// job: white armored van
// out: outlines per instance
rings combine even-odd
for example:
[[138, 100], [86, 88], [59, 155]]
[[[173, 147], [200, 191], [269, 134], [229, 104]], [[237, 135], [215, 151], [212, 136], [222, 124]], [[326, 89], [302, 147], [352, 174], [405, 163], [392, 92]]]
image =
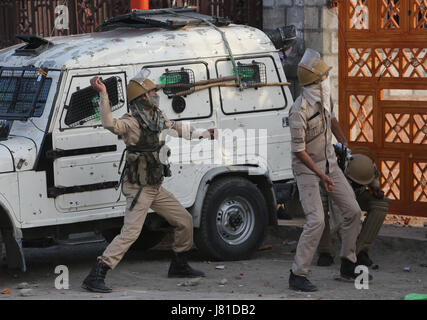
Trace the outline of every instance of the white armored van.
[[[278, 52], [281, 45], [273, 42], [285, 41], [282, 33], [274, 38], [255, 28], [231, 24], [221, 19], [204, 16], [187, 9], [138, 11], [106, 21], [101, 32], [63, 37], [41, 38], [33, 36], [20, 36], [26, 43], [0, 50], [0, 229], [9, 267], [26, 269], [22, 245], [44, 239], [66, 239], [70, 234], [94, 231], [103, 233], [108, 241], [119, 232], [125, 210], [125, 199], [117, 186], [121, 171], [119, 164], [125, 146], [121, 138], [104, 129], [101, 124], [97, 100], [88, 81], [95, 75], [101, 76], [107, 86], [114, 117], [118, 118], [128, 111], [126, 84], [142, 67], [150, 70], [150, 79], [166, 86], [159, 91], [161, 108], [171, 120], [188, 122], [196, 128], [219, 128], [220, 136], [215, 142], [206, 139], [188, 140], [167, 136], [166, 142], [171, 149], [170, 159], [172, 176], [165, 179], [164, 186], [193, 214], [196, 247], [212, 259], [242, 259], [250, 256], [262, 243], [268, 225], [276, 224], [277, 189], [292, 180], [290, 143], [290, 133], [285, 116], [293, 102], [288, 86], [278, 84], [286, 81]], [[148, 248], [158, 243], [170, 227], [159, 216], [149, 214], [142, 233], [135, 247]], [[226, 85], [213, 85], [182, 95], [177, 91], [190, 88], [192, 83], [232, 76], [245, 68], [243, 77]], [[267, 85], [250, 86], [253, 82]], [[183, 87], [168, 86], [169, 82]], [[227, 138], [232, 143], [225, 147]]]

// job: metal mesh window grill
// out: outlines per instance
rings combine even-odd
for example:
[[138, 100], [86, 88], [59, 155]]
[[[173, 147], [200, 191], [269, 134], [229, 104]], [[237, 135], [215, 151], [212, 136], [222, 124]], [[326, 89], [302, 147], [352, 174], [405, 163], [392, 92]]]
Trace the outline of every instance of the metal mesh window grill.
[[49, 92], [52, 81], [50, 78], [43, 78], [40, 74], [37, 69], [31, 68], [33, 69], [0, 69], [0, 118], [7, 119], [12, 119], [23, 120], [32, 117], [40, 117], [43, 112]]
[[160, 76], [160, 84], [167, 86], [163, 90], [164, 94], [170, 96], [182, 91], [187, 90], [190, 88], [189, 84], [193, 84], [195, 80], [194, 73], [191, 69], [186, 69], [182, 68], [179, 70], [170, 70], [166, 69], [166, 72]]
[[[98, 92], [95, 90], [90, 86], [72, 93], [68, 107], [66, 107], [67, 111], [64, 121], [65, 124], [70, 127], [74, 127], [85, 124], [85, 123], [93, 120], [100, 122], [99, 104], [100, 100]], [[118, 110], [124, 105], [125, 101], [123, 87], [121, 78], [114, 76], [103, 81], [106, 87], [110, 102], [112, 106], [112, 111]]]
[[257, 62], [255, 61], [251, 61], [253, 62], [249, 64], [245, 64], [238, 62], [237, 65], [237, 71], [239, 75], [240, 75], [243, 82], [248, 83], [266, 83], [267, 81], [266, 71], [266, 67], [264, 63]]

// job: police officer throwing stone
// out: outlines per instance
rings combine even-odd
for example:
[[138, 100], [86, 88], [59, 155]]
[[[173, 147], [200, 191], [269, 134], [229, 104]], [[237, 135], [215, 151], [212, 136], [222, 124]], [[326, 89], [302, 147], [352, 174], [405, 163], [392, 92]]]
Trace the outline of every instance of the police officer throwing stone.
[[[91, 85], [100, 95], [100, 114], [103, 127], [115, 134], [122, 136], [127, 148], [125, 174], [122, 189], [127, 201], [127, 205], [124, 218], [124, 224], [119, 235], [113, 239], [101, 256], [97, 258], [97, 262], [83, 282], [82, 287], [90, 291], [107, 293], [113, 291], [104, 283], [106, 274], [109, 269], [114, 269], [133, 243], [138, 239], [149, 208], [165, 218], [174, 228], [173, 256], [168, 273], [168, 277], [197, 277], [204, 276], [203, 272], [192, 269], [188, 264], [186, 258], [186, 252], [193, 247], [193, 223], [192, 216], [176, 199], [173, 195], [161, 186], [164, 176], [170, 174], [169, 167], [161, 161], [159, 152], [164, 144], [159, 138], [161, 132], [168, 129], [174, 129], [181, 138], [183, 136], [188, 139], [197, 134], [194, 128], [179, 122], [169, 121], [159, 107], [159, 97], [156, 93], [157, 87], [147, 76], [148, 70], [142, 69], [130, 82], [127, 88], [127, 94], [131, 112], [118, 119], [113, 118], [106, 88], [99, 78], [95, 77], [91, 79]], [[212, 138], [213, 128], [206, 131], [198, 131], [198, 135], [206, 136]]]
[[295, 258], [290, 272], [289, 283], [291, 289], [303, 291], [316, 291], [317, 287], [310, 282], [307, 278], [312, 260], [315, 253], [324, 228], [324, 212], [320, 192], [322, 187], [341, 209], [343, 216], [343, 230], [342, 245], [340, 255], [342, 261], [340, 271], [341, 277], [351, 281], [355, 279], [356, 256], [355, 251], [361, 212], [351, 187], [338, 166], [332, 142], [332, 132], [340, 142], [346, 142], [334, 113], [330, 95], [330, 88], [328, 73], [331, 68], [325, 62], [320, 59], [320, 53], [308, 48], [298, 66], [298, 76], [302, 89], [302, 93], [295, 101], [289, 113], [289, 122], [291, 133], [292, 169], [298, 186], [301, 204], [306, 218], [305, 224], [297, 246]]

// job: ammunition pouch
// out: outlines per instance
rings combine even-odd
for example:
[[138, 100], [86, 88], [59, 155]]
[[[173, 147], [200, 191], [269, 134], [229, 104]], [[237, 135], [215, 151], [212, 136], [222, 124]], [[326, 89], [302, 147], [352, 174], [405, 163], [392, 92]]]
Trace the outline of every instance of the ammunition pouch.
[[127, 154], [126, 163], [126, 168], [128, 180], [130, 183], [135, 184], [138, 182], [138, 173], [139, 157], [137, 154], [133, 153], [129, 153]]
[[169, 147], [163, 144], [159, 152], [159, 159], [160, 161], [163, 165], [163, 173], [165, 177], [169, 177], [173, 174], [171, 174], [170, 165], [168, 159], [170, 157], [171, 153], [171, 151]]
[[170, 168], [170, 164], [166, 164], [168, 165], [163, 165], [164, 172], [164, 176], [167, 177], [173, 176], [172, 175]]
[[[140, 167], [141, 169], [139, 170], [147, 172], [146, 173], [146, 183], [149, 185], [157, 185], [162, 183], [164, 174], [163, 165], [159, 160], [158, 158], [158, 154], [156, 153], [147, 152], [145, 154], [147, 162], [146, 170]], [[144, 181], [140, 179], [140, 183], [141, 185]]]
[[169, 163], [165, 164], [162, 163], [159, 158], [159, 153], [156, 151], [142, 151], [140, 152], [128, 152], [127, 159], [127, 168], [128, 182], [140, 185], [158, 185], [163, 182], [163, 178], [171, 176], [171, 172]]

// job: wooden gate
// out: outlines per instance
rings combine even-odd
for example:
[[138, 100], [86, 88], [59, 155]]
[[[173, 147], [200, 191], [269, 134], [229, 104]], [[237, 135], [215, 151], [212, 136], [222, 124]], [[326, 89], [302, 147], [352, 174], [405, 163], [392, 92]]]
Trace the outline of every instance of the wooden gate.
[[368, 147], [375, 153], [377, 167], [380, 171], [380, 184], [387, 197], [393, 199], [389, 213], [410, 215], [427, 217], [427, 0], [346, 0], [339, 2], [339, 84], [340, 122], [350, 142], [351, 147], [363, 146]]

